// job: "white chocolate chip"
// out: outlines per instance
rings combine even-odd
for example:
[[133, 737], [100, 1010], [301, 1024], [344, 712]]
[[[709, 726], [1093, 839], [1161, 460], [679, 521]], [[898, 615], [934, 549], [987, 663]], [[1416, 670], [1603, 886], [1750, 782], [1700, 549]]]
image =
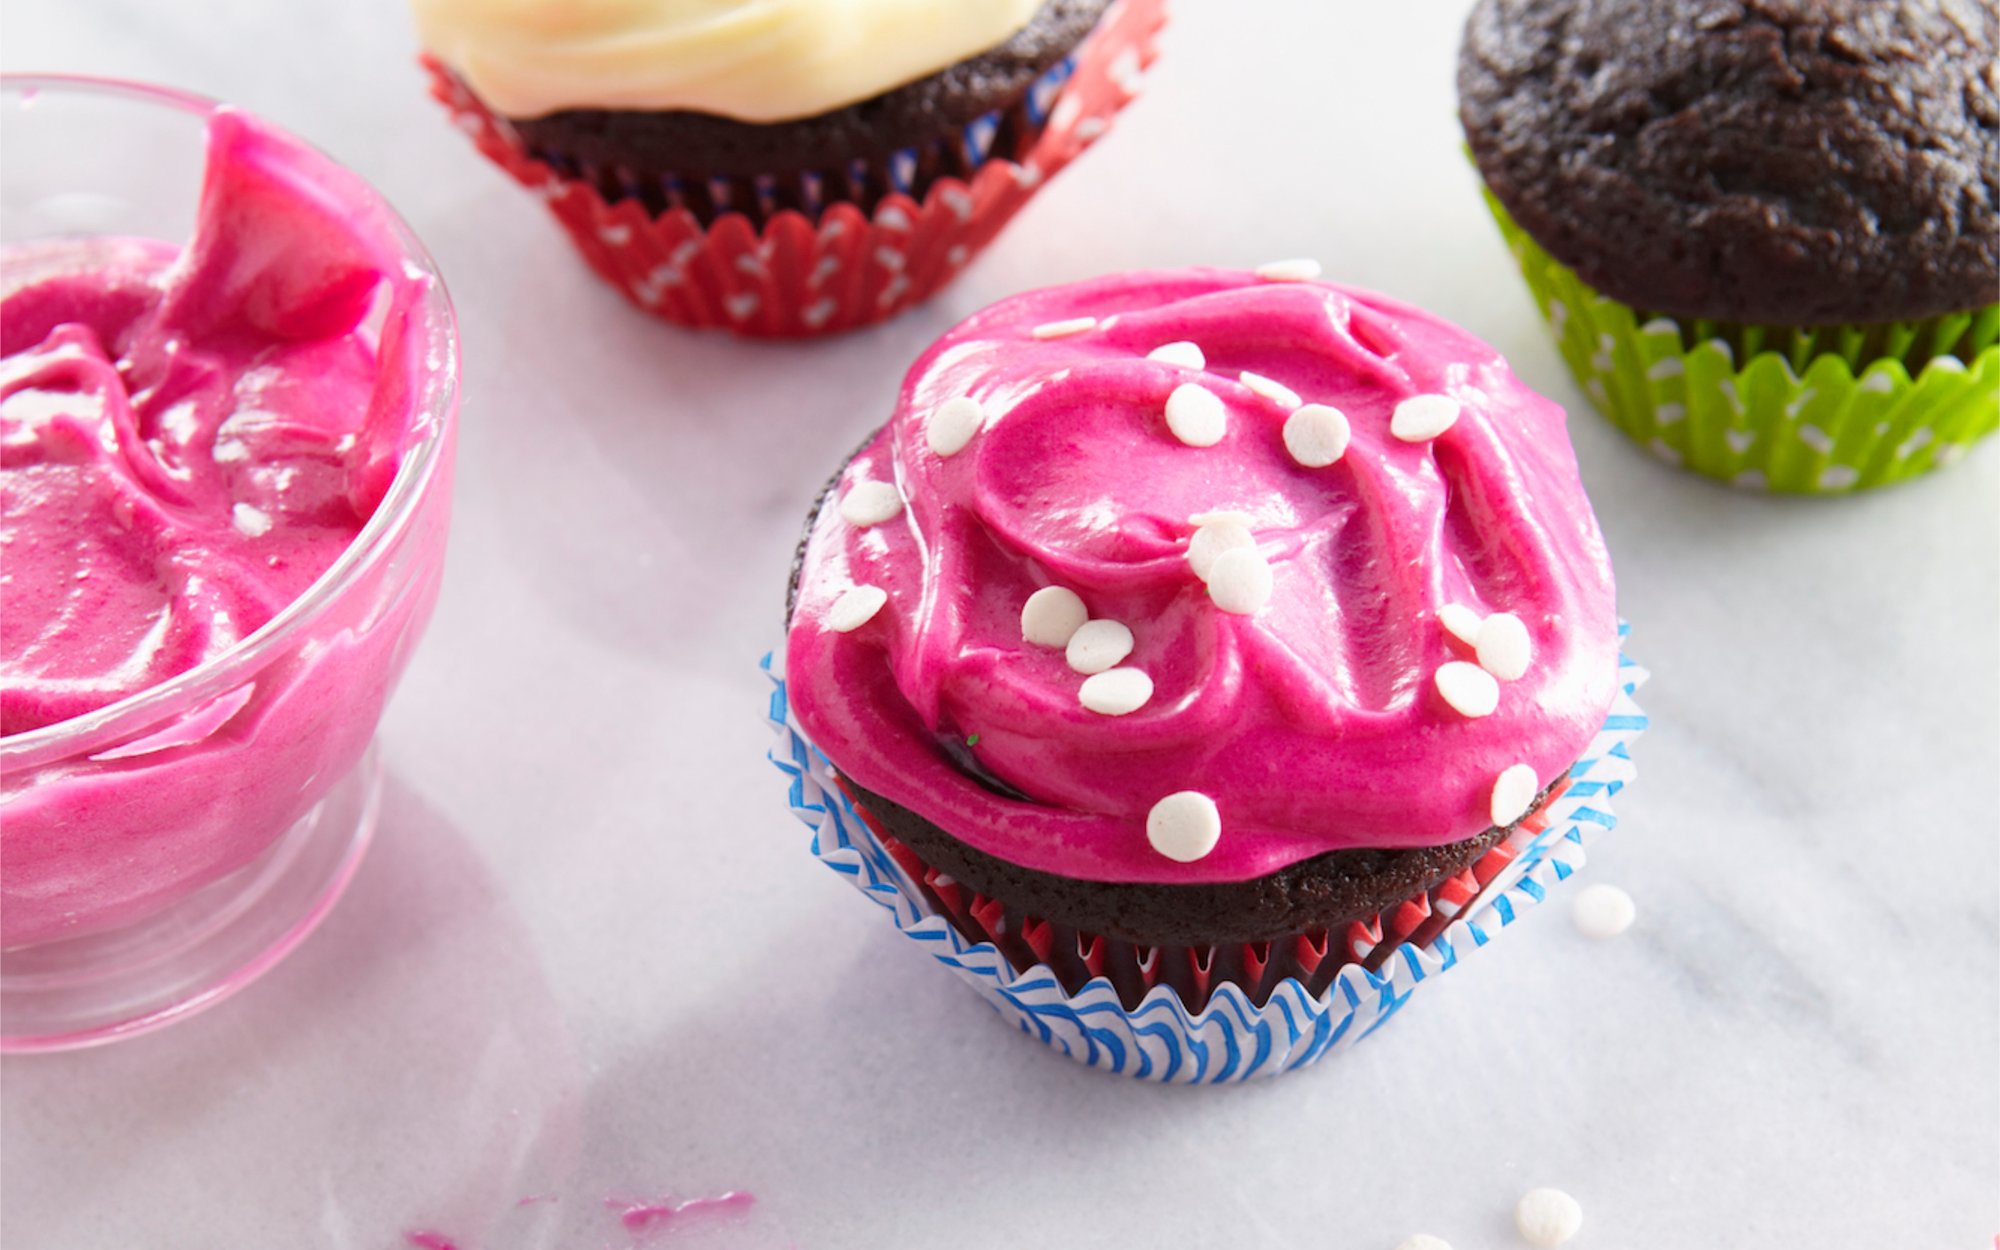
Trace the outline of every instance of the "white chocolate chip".
[[1406, 1239], [1398, 1244], [1395, 1250], [1452, 1250], [1450, 1244], [1440, 1238], [1426, 1234], [1417, 1234]]
[[1482, 619], [1476, 611], [1461, 604], [1452, 603], [1441, 606], [1436, 613], [1440, 623], [1449, 634], [1468, 647], [1476, 647]]
[[1066, 648], [1074, 636], [1088, 620], [1088, 611], [1082, 599], [1068, 588], [1049, 586], [1035, 592], [1026, 602], [1022, 611], [1021, 622], [1024, 641], [1033, 645], [1050, 648]]
[[1593, 884], [1578, 892], [1572, 907], [1572, 918], [1576, 928], [1586, 937], [1599, 940], [1609, 939], [1625, 932], [1636, 919], [1636, 907], [1629, 894], [1618, 887], [1606, 884]]
[[1148, 674], [1135, 667], [1118, 667], [1088, 677], [1082, 684], [1079, 693], [1080, 703], [1088, 710], [1109, 716], [1123, 716], [1135, 711], [1149, 702], [1154, 692], [1154, 683]]
[[865, 528], [886, 522], [902, 512], [904, 504], [901, 494], [893, 484], [879, 481], [862, 481], [853, 485], [843, 497], [839, 507], [840, 515], [852, 525]]
[[1515, 764], [1504, 770], [1495, 781], [1490, 800], [1489, 812], [1493, 826], [1504, 828], [1513, 824], [1529, 812], [1539, 792], [1540, 786], [1534, 770], [1526, 764]]
[[1097, 319], [1089, 316], [1083, 316], [1066, 320], [1038, 325], [1031, 330], [1032, 337], [1039, 340], [1045, 340], [1071, 336], [1085, 332], [1097, 326]]
[[1496, 710], [1499, 698], [1499, 686], [1494, 677], [1478, 665], [1461, 661], [1452, 661], [1444, 664], [1436, 671], [1434, 680], [1439, 693], [1452, 708], [1468, 718], [1479, 718], [1489, 715]]
[[1476, 636], [1475, 649], [1479, 665], [1504, 682], [1517, 680], [1527, 672], [1531, 656], [1531, 643], [1526, 627], [1519, 618], [1510, 613], [1499, 613], [1488, 617], [1482, 622]]
[[1273, 379], [1248, 371], [1239, 373], [1239, 381], [1255, 394], [1288, 408], [1298, 408], [1303, 401], [1297, 393]]
[[1189, 543], [1187, 558], [1195, 574], [1205, 582], [1212, 576], [1216, 560], [1227, 551], [1256, 548], [1255, 537], [1246, 525], [1234, 519], [1223, 519], [1203, 524], [1196, 530]]
[[1404, 442], [1422, 442], [1436, 438], [1451, 428], [1460, 414], [1459, 402], [1442, 395], [1420, 395], [1399, 402], [1392, 415], [1391, 433]]
[[261, 537], [272, 529], [274, 522], [268, 513], [248, 503], [238, 502], [233, 505], [231, 512], [232, 526], [240, 533], [249, 538]]
[[1221, 398], [1195, 383], [1184, 383], [1175, 388], [1165, 404], [1165, 419], [1170, 430], [1179, 441], [1193, 447], [1204, 448], [1213, 446], [1221, 441], [1227, 430], [1227, 413]]
[[1100, 619], [1089, 621], [1076, 630], [1066, 645], [1066, 660], [1071, 670], [1088, 675], [1102, 673], [1120, 664], [1133, 651], [1134, 641], [1131, 629], [1116, 620]]
[[978, 401], [970, 397], [961, 396], [947, 401], [934, 410], [926, 422], [925, 431], [929, 449], [942, 458], [947, 458], [964, 449], [984, 424], [985, 414]]
[[1190, 863], [1202, 859], [1214, 849], [1220, 839], [1221, 823], [1218, 807], [1209, 796], [1195, 791], [1184, 791], [1167, 796], [1154, 805], [1148, 815], [1146, 831], [1149, 842], [1158, 853], [1177, 862]]
[[1188, 519], [1190, 524], [1197, 528], [1224, 522], [1235, 522], [1247, 528], [1253, 525], [1256, 519], [1253, 515], [1245, 512], [1228, 510], [1217, 510], [1191, 515]]
[[1322, 267], [1318, 261], [1308, 258], [1297, 258], [1265, 263], [1254, 270], [1257, 276], [1268, 281], [1308, 281], [1318, 278], [1322, 272]]
[[1253, 615], [1269, 604], [1274, 588], [1273, 572], [1262, 554], [1253, 548], [1239, 548], [1222, 552], [1213, 563], [1207, 582], [1211, 598], [1219, 609], [1235, 614]]
[[848, 589], [834, 602], [827, 614], [827, 626], [836, 632], [848, 633], [860, 628], [874, 618], [887, 601], [887, 592], [878, 586], [863, 584]]
[[1199, 346], [1189, 341], [1175, 341], [1156, 348], [1146, 358], [1152, 361], [1197, 370], [1206, 369], [1205, 355]]
[[1297, 463], [1308, 468], [1322, 468], [1337, 462], [1343, 455], [1350, 441], [1351, 429], [1348, 420], [1339, 409], [1326, 405], [1310, 404], [1299, 408], [1288, 418], [1283, 429], [1283, 439], [1288, 452]]
[[1514, 1210], [1516, 1227], [1523, 1239], [1540, 1250], [1552, 1250], [1573, 1238], [1582, 1226], [1583, 1214], [1579, 1204], [1565, 1192], [1550, 1188], [1536, 1188], [1522, 1197]]

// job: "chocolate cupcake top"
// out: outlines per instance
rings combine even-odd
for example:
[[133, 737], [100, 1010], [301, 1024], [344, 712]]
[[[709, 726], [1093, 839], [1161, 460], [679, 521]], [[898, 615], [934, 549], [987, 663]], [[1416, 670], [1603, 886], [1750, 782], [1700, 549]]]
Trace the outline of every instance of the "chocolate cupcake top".
[[2000, 284], [2000, 76], [2000, 8], [1991, 0], [1480, 0], [1468, 23], [1458, 71], [1462, 121], [1482, 177], [1523, 230], [1591, 287], [1644, 311], [1730, 322], [1805, 326], [1917, 319], [1993, 304]]
[[1489, 346], [1413, 307], [1272, 271], [1265, 275], [1204, 270], [1119, 276], [1017, 296], [972, 317], [935, 344], [907, 375], [895, 417], [847, 466], [813, 524], [802, 555], [788, 647], [788, 692], [801, 728], [856, 783], [1004, 862], [1084, 881], [1243, 882], [1336, 849], [1442, 846], [1515, 821], [1591, 742], [1615, 693], [1616, 630], [1610, 569], [1557, 406], [1523, 387]]

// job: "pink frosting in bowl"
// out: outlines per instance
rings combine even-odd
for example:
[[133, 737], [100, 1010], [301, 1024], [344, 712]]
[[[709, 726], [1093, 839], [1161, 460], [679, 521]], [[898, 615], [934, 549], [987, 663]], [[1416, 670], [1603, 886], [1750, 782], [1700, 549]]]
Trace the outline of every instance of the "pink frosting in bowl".
[[[11, 948], [104, 932], [144, 918], [256, 859], [357, 765], [435, 599], [448, 516], [456, 389], [456, 344], [449, 304], [419, 245], [370, 187], [324, 156], [242, 112], [145, 88], [49, 78], [8, 84], [10, 108], [65, 107], [161, 105], [207, 150], [195, 227], [185, 246], [127, 234], [32, 230], [47, 205], [111, 203], [112, 194], [50, 196], [22, 164], [7, 174], [8, 243], [0, 252], [0, 597], [0, 946]], [[19, 125], [20, 150], [40, 157], [63, 137], [29, 111]], [[139, 199], [125, 216], [152, 222], [160, 213]]]
[[[1241, 882], [1335, 849], [1442, 845], [1512, 820], [1507, 794], [1524, 802], [1573, 764], [1602, 722], [1615, 694], [1617, 631], [1610, 564], [1577, 471], [1561, 408], [1523, 386], [1489, 346], [1423, 311], [1371, 294], [1237, 271], [1128, 274], [1017, 296], [973, 316], [936, 343], [907, 374], [895, 416], [848, 464], [814, 520], [803, 554], [787, 651], [788, 694], [800, 726], [845, 775], [987, 853], [1021, 866], [1083, 880], [1140, 883]], [[1130, 630], [1129, 655], [1074, 656], [1076, 615], [1023, 619], [1029, 598], [1052, 586], [1074, 593], [1100, 636]], [[1155, 807], [1187, 790], [1211, 800], [1221, 828], [1210, 848], [1160, 835]], [[1119, 672], [1108, 683], [1086, 673], [1110, 662]]]

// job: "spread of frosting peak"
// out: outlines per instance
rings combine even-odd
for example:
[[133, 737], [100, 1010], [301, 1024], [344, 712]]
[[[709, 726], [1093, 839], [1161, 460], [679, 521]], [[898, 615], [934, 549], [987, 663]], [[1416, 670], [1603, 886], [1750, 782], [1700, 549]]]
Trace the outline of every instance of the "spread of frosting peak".
[[[1330, 850], [1443, 845], [1513, 819], [1586, 748], [1615, 696], [1617, 649], [1611, 570], [1557, 405], [1522, 386], [1491, 347], [1409, 305], [1308, 280], [1290, 270], [1265, 275], [1207, 270], [1124, 275], [1014, 297], [973, 316], [936, 343], [907, 375], [895, 416], [850, 463], [812, 524], [800, 575], [787, 655], [790, 700], [801, 727], [845, 775], [1003, 861], [1082, 880], [1173, 883], [1249, 880]], [[863, 506], [856, 525], [842, 499], [887, 500], [873, 484], [894, 485], [901, 508]]]

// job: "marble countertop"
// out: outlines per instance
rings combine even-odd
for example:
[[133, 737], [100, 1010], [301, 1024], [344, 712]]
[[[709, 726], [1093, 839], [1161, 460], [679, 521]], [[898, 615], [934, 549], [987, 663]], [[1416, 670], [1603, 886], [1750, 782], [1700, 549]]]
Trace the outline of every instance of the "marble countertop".
[[[436, 1230], [464, 1250], [593, 1250], [630, 1244], [604, 1199], [755, 1194], [748, 1210], [676, 1220], [656, 1241], [677, 1247], [1200, 1246], [1382, 1250], [1421, 1230], [1468, 1250], [1514, 1246], [1511, 1206], [1532, 1185], [1566, 1188], [1587, 1212], [1579, 1248], [1980, 1246], [2000, 1228], [2000, 844], [1992, 812], [2000, 760], [2000, 449], [1990, 445], [1947, 473], [1867, 498], [1806, 502], [1735, 493], [1654, 462], [1584, 408], [1516, 279], [1457, 146], [1451, 79], [1463, 3], [1184, 0], [1147, 94], [938, 301], [894, 323], [833, 342], [775, 347], [686, 334], [637, 315], [583, 269], [537, 203], [482, 160], [425, 97], [406, 14], [396, 1], [3, 0], [6, 68], [99, 72], [174, 83], [237, 102], [311, 138], [382, 186], [435, 251], [461, 310], [466, 370], [454, 550], [436, 619], [382, 730], [390, 776], [384, 829], [345, 901], [296, 955], [233, 1001], [167, 1031], [94, 1052], [6, 1060], [0, 1142], [7, 1244], [36, 1249], [401, 1246], [410, 1230]], [[1421, 996], [1382, 1035], [1312, 1071], [1243, 1089], [1161, 1089], [1091, 1074], [1012, 1032], [811, 859], [765, 753], [757, 657], [778, 637], [785, 567], [808, 501], [834, 464], [886, 413], [903, 366], [955, 319], [1008, 292], [1121, 268], [1204, 262], [1245, 265], [1294, 254], [1436, 310], [1496, 343], [1528, 381], [1564, 402], [1613, 553], [1653, 722], [1616, 832], [1593, 847], [1585, 877], [1627, 887], [1640, 915], [1624, 938], [1587, 942], [1557, 905]]]

